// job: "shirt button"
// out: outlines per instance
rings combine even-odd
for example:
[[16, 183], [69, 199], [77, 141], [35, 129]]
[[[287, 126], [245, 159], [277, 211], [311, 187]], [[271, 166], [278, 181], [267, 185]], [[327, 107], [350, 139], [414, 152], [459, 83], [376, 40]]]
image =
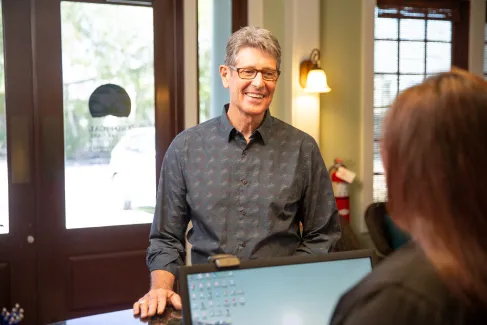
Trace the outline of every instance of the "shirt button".
[[245, 185], [247, 185], [248, 181], [247, 183], [247, 180], [242, 180], [242, 184]]

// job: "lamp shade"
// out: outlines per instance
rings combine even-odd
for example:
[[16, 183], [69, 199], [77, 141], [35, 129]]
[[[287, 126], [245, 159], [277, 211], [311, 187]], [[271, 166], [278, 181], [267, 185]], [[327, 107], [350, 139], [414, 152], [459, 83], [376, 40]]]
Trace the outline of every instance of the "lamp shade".
[[307, 92], [324, 93], [330, 92], [331, 90], [328, 85], [327, 82], [327, 78], [325, 72], [321, 69], [311, 69], [308, 73], [307, 77], [306, 86], [304, 90]]

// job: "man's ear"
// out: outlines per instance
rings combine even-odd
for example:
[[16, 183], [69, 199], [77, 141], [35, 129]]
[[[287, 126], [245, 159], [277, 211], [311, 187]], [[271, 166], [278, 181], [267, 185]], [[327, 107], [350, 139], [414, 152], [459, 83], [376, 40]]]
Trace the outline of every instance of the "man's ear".
[[224, 65], [220, 65], [219, 70], [224, 88], [228, 88], [229, 86], [230, 71], [228, 67]]

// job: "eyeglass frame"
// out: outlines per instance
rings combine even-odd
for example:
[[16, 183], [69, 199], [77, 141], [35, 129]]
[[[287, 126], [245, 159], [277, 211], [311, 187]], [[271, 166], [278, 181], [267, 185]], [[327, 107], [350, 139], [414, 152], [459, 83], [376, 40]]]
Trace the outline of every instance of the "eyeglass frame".
[[[227, 65], [231, 70], [236, 71], [240, 79], [247, 80], [253, 80], [257, 75], [260, 72], [262, 76], [262, 79], [266, 81], [277, 81], [280, 75], [280, 70], [266, 69], [261, 69], [261, 70], [249, 67], [247, 68], [238, 68], [234, 66], [230, 65]], [[240, 72], [242, 70], [254, 70], [255, 72], [254, 76], [250, 78], [245, 78], [241, 77]], [[277, 73], [277, 77], [274, 79], [267, 79], [263, 76], [265, 75], [262, 73], [266, 71], [270, 71], [275, 72]]]

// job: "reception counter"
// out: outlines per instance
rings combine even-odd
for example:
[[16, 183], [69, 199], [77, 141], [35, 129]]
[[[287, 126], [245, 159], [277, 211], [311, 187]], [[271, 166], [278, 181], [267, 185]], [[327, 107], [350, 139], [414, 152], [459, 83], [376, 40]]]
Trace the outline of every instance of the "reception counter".
[[177, 311], [170, 307], [168, 307], [163, 315], [146, 319], [141, 319], [134, 317], [132, 309], [125, 310], [90, 316], [69, 320], [54, 323], [49, 325], [93, 325], [97, 324], [112, 325], [134, 325], [138, 324], [161, 325], [182, 325], [182, 319], [181, 312]]

